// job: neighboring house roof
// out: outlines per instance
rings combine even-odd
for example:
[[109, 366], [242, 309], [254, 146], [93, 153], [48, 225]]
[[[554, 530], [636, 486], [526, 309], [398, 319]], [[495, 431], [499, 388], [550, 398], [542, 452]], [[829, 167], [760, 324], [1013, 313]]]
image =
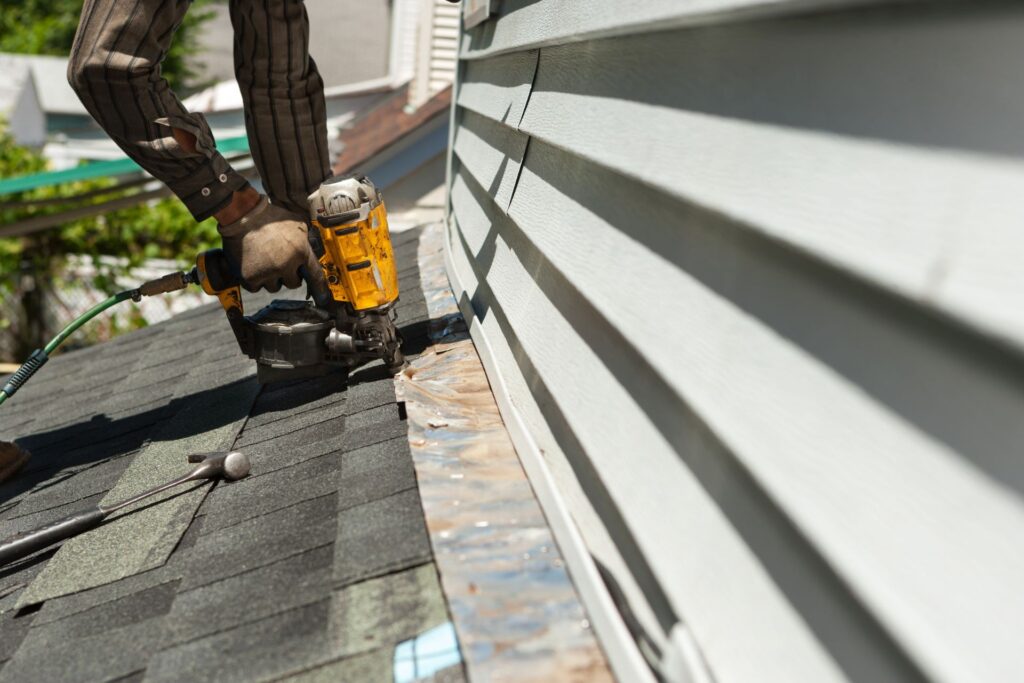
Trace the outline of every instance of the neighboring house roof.
[[[4, 680], [54, 680], [68, 676], [91, 680], [253, 680], [296, 674], [351, 680], [390, 678], [399, 643], [448, 623], [447, 609], [439, 585], [419, 499], [405, 424], [396, 403], [392, 378], [373, 365], [354, 371], [347, 384], [337, 375], [257, 388], [251, 360], [240, 356], [222, 311], [215, 303], [89, 349], [59, 355], [4, 408], [1, 438], [15, 438], [33, 453], [26, 469], [0, 487], [0, 537], [56, 519], [99, 502], [109, 489], [162, 468], [186, 471], [181, 452], [231, 446], [246, 451], [254, 464], [250, 478], [168, 498], [65, 544], [58, 553], [46, 550], [16, 565], [0, 569], [0, 677]], [[401, 263], [403, 297], [397, 310], [407, 349], [423, 348], [427, 316], [415, 263], [417, 232], [394, 235], [396, 259]], [[130, 539], [107, 551], [104, 537]], [[456, 663], [447, 680], [462, 680], [462, 667]], [[164, 548], [166, 562], [153, 562], [154, 548]], [[96, 574], [116, 580], [95, 586]], [[246, 295], [251, 307], [262, 298]]]
[[200, 91], [186, 98], [183, 103], [188, 110], [194, 112], [216, 112], [230, 110], [240, 110], [242, 106], [242, 100], [240, 88], [236, 80], [232, 79], [219, 82]]
[[437, 117], [446, 116], [451, 103], [451, 86], [435, 94], [421, 106], [412, 110], [407, 107], [409, 100], [409, 89], [407, 85], [372, 108], [363, 112], [345, 129], [340, 132], [339, 139], [344, 148], [334, 166], [335, 173], [347, 172], [363, 164]]
[[[193, 112], [214, 113], [240, 111], [244, 108], [240, 87], [235, 79], [231, 79], [217, 83], [186, 98], [183, 103], [188, 110]], [[357, 99], [362, 96], [386, 92], [396, 87], [394, 81], [389, 76], [365, 81], [327, 88], [324, 94], [327, 99]]]
[[0, 53], [0, 70], [6, 71], [16, 65], [28, 67], [31, 71], [42, 110], [48, 114], [67, 114], [87, 116], [89, 114], [67, 81], [68, 57]]

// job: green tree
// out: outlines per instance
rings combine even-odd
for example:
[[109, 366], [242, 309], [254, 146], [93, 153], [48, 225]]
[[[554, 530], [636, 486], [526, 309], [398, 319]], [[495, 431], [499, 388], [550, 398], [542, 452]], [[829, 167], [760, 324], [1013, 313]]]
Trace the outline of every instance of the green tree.
[[[18, 0], [14, 2], [4, 2], [0, 14], [0, 52], [64, 56], [69, 55], [84, 0]], [[172, 87], [182, 94], [205, 86], [209, 82], [202, 80], [201, 68], [188, 60], [188, 56], [195, 53], [198, 48], [198, 29], [214, 15], [210, 6], [217, 0], [195, 0], [185, 16], [162, 66], [162, 72]]]
[[[14, 359], [21, 360], [54, 332], [44, 318], [45, 300], [59, 283], [66, 283], [66, 264], [71, 255], [90, 258], [96, 274], [89, 282], [69, 283], [111, 294], [125, 287], [118, 282], [132, 269], [150, 258], [176, 259], [184, 268], [198, 252], [220, 244], [215, 221], [211, 219], [197, 225], [180, 201], [172, 197], [69, 222], [59, 227], [20, 238], [0, 238], [0, 294], [6, 303], [19, 302], [19, 306], [6, 306], [0, 309], [0, 328], [14, 339]], [[98, 203], [123, 194], [111, 178], [77, 182], [57, 187], [45, 187], [0, 198], [0, 226], [34, 216], [52, 214], [68, 209], [68, 203], [37, 203], [97, 191], [85, 201], [74, 202], [75, 206]], [[13, 177], [46, 170], [46, 161], [38, 152], [17, 145], [0, 122], [0, 177]], [[143, 319], [135, 317], [135, 326], [146, 324]], [[111, 255], [117, 260], [103, 259]]]
[[[197, 226], [178, 199], [169, 198], [70, 222], [59, 227], [22, 238], [0, 239], [0, 292], [6, 305], [0, 310], [0, 327], [15, 339], [14, 357], [3, 360], [20, 360], [55, 331], [44, 317], [44, 301], [64, 278], [65, 268], [70, 255], [91, 257], [96, 274], [89, 283], [74, 283], [111, 293], [119, 289], [118, 279], [148, 258], [183, 258], [218, 242], [214, 221], [207, 221]], [[21, 0], [4, 3], [0, 13], [0, 52], [52, 55], [69, 55], [84, 0]], [[0, 224], [8, 224], [33, 216], [52, 214], [85, 203], [98, 203], [124, 193], [116, 190], [112, 179], [97, 179], [0, 197]], [[211, 6], [220, 0], [195, 0], [178, 30], [162, 67], [162, 74], [180, 95], [208, 84], [200, 80], [200, 67], [186, 58], [198, 50], [199, 28], [214, 15]], [[0, 120], [0, 179], [46, 171], [46, 160], [36, 151], [16, 145]], [[87, 200], [75, 201], [74, 196], [94, 192]], [[68, 203], [38, 201], [68, 198]], [[135, 324], [146, 324], [137, 318]]]

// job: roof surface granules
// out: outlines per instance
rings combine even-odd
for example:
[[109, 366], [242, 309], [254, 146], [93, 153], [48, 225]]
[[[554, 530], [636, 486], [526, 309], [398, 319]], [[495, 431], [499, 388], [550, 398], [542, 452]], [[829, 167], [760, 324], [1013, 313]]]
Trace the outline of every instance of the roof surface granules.
[[[0, 570], [0, 682], [52, 680], [111, 681], [160, 680], [391, 680], [400, 645], [449, 623], [423, 517], [404, 419], [395, 400], [393, 380], [378, 363], [358, 368], [347, 380], [339, 374], [258, 387], [248, 401], [238, 398], [253, 389], [254, 363], [240, 354], [222, 311], [216, 303], [98, 346], [57, 356], [0, 413], [0, 439], [15, 440], [33, 455], [21, 472], [0, 486], [0, 537], [33, 528], [98, 503], [114, 486], [123, 486], [146, 458], [173, 458], [183, 473], [189, 469], [174, 444], [195, 444], [197, 433], [220, 434], [237, 421], [228, 445], [249, 455], [253, 473], [245, 479], [180, 492], [199, 499], [156, 527], [148, 511], [135, 514], [138, 531], [119, 537], [124, 550], [114, 553], [89, 540], [103, 538], [103, 527], [73, 541], [80, 578], [61, 571], [69, 586], [45, 575], [48, 565], [59, 566], [71, 549], [48, 549]], [[398, 320], [408, 354], [425, 347], [427, 319], [416, 263], [417, 231], [393, 235], [402, 276]], [[454, 664], [417, 680], [463, 681], [462, 664]], [[97, 562], [95, 574], [117, 579], [90, 586], [88, 562]], [[130, 544], [168, 545], [165, 559]], [[271, 297], [248, 295], [245, 304], [254, 311]], [[46, 600], [31, 598], [44, 583]]]

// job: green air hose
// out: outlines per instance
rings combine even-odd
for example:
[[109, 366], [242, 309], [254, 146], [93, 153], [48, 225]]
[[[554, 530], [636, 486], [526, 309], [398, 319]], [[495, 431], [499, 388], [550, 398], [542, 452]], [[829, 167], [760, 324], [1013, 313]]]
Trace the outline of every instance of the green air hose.
[[44, 347], [44, 353], [50, 354], [63, 343], [66, 339], [86, 322], [105, 310], [119, 303], [137, 296], [136, 290], [126, 290], [116, 294], [96, 305], [77, 318], [69, 324]]
[[173, 272], [144, 283], [137, 288], [120, 292], [99, 303], [72, 321], [42, 349], [35, 350], [0, 390], [0, 405], [14, 394], [48, 360], [49, 356], [72, 334], [84, 324], [105, 310], [119, 303], [129, 299], [140, 301], [143, 296], [150, 296], [172, 292], [186, 288], [190, 284], [198, 282], [194, 273]]
[[138, 299], [140, 295], [139, 289], [119, 292], [93, 307], [72, 321], [42, 349], [34, 351], [15, 373], [10, 378], [0, 391], [0, 405], [11, 396], [48, 360], [50, 354], [55, 350], [72, 334], [87, 322], [100, 313], [113, 306], [128, 299]]

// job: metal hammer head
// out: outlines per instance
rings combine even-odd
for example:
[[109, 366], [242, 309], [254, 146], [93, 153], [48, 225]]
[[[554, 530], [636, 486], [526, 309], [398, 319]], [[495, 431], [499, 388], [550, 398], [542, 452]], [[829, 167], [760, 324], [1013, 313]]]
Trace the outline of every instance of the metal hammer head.
[[229, 480], [235, 480], [243, 478], [249, 474], [251, 466], [248, 457], [243, 453], [236, 451], [188, 455], [189, 463], [200, 463], [190, 476], [191, 479], [204, 479], [220, 477]]

